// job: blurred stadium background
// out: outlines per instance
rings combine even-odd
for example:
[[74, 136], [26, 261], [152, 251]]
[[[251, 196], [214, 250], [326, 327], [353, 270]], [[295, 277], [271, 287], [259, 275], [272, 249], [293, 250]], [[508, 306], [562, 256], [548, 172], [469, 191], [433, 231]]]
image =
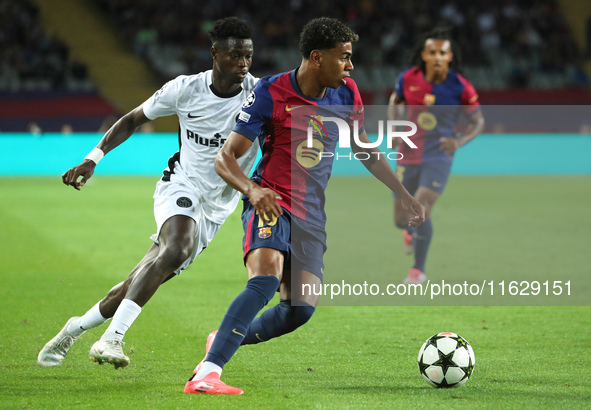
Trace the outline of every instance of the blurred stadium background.
[[[386, 104], [398, 74], [405, 67], [409, 51], [415, 44], [418, 35], [439, 24], [451, 26], [463, 53], [464, 73], [478, 90], [482, 104], [591, 104], [590, 84], [591, 70], [591, 2], [575, 0], [502, 0], [495, 2], [476, 0], [346, 0], [342, 1], [300, 0], [279, 1], [261, 0], [171, 1], [148, 0], [0, 0], [0, 132], [102, 132], [121, 115], [140, 104], [166, 81], [180, 74], [196, 73], [211, 68], [207, 32], [216, 19], [232, 15], [248, 19], [256, 29], [254, 64], [251, 70], [257, 77], [288, 70], [300, 64], [297, 42], [299, 30], [311, 18], [324, 15], [337, 17], [351, 25], [361, 35], [355, 50], [353, 75], [361, 90], [366, 104]], [[158, 120], [144, 131], [173, 132], [177, 130], [176, 117]]]

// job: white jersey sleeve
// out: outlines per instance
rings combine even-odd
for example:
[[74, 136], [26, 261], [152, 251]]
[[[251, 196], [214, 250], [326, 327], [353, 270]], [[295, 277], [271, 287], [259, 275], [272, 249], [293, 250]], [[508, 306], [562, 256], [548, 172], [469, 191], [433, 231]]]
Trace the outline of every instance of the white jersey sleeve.
[[[212, 70], [195, 75], [178, 77], [170, 81], [143, 103], [143, 111], [147, 118], [152, 119], [164, 116], [177, 115], [179, 122], [179, 151], [169, 158], [168, 166], [163, 172], [162, 182], [170, 182], [181, 181], [194, 187], [196, 197], [200, 198], [206, 217], [215, 223], [220, 224], [233, 212], [239, 202], [240, 194], [228, 186], [215, 171], [214, 164], [216, 156], [236, 124], [242, 105], [253, 89], [258, 79], [248, 74], [240, 88], [230, 95], [221, 95], [212, 85]], [[246, 175], [250, 172], [258, 153], [258, 141], [254, 141], [253, 146], [237, 161]]]
[[179, 94], [179, 90], [184, 78], [188, 76], [180, 76], [163, 85], [163, 87], [154, 93], [143, 105], [143, 109], [144, 113], [148, 119], [152, 120], [161, 117], [174, 115], [178, 113], [177, 106]]

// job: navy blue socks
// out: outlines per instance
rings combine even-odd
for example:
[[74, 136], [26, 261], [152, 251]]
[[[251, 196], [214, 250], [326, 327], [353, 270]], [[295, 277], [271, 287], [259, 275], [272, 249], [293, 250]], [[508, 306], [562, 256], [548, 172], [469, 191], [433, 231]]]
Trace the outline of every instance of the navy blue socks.
[[215, 340], [205, 360], [216, 364], [222, 368], [228, 362], [238, 349], [244, 338], [251, 323], [261, 309], [273, 298], [280, 284], [279, 280], [273, 276], [256, 276], [248, 281], [246, 287], [234, 300], [230, 305], [222, 321]]
[[432, 238], [433, 233], [433, 229], [430, 217], [429, 219], [422, 224], [414, 229], [413, 237], [413, 241], [415, 258], [415, 263], [413, 267], [422, 271], [425, 272], [425, 264], [427, 256], [428, 249]]
[[315, 311], [314, 307], [309, 305], [297, 306], [291, 306], [291, 300], [282, 300], [279, 304], [265, 311], [252, 322], [244, 339], [241, 344], [256, 344], [291, 332], [306, 323], [311, 317]]

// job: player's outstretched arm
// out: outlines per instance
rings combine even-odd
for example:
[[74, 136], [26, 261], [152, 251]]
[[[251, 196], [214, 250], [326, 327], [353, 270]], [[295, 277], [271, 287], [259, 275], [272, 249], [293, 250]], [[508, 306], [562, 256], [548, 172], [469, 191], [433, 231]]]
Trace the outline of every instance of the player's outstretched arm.
[[448, 154], [453, 154], [457, 149], [466, 144], [478, 136], [484, 129], [485, 121], [481, 110], [478, 111], [470, 116], [470, 121], [464, 132], [459, 136], [455, 138], [451, 138], [441, 137], [439, 140], [441, 149]]
[[[425, 207], [411, 195], [402, 184], [395, 174], [392, 168], [386, 159], [384, 154], [378, 148], [365, 148], [358, 146], [353, 139], [352, 144], [352, 149], [354, 153], [364, 152], [369, 155], [369, 159], [362, 162], [367, 169], [377, 178], [395, 193], [401, 200], [404, 210], [412, 216], [409, 222], [409, 226], [413, 227], [422, 224], [425, 220]], [[364, 143], [370, 142], [365, 131], [359, 136], [359, 140]]]
[[[145, 115], [141, 105], [122, 117], [108, 130], [100, 141], [95, 149], [85, 158], [83, 162], [71, 168], [61, 176], [64, 184], [69, 185], [79, 190], [93, 174], [98, 161], [107, 153], [128, 139], [136, 130], [141, 125], [149, 121]], [[82, 178], [79, 182], [80, 176]]]
[[404, 107], [405, 103], [403, 99], [401, 99], [394, 91], [389, 98], [388, 111], [388, 120], [395, 120], [399, 119], [404, 118], [404, 111], [405, 111]]
[[[388, 110], [387, 114], [388, 116], [388, 120], [396, 120], [400, 119], [405, 118], [405, 104], [404, 100], [399, 97], [394, 91], [389, 98]], [[400, 137], [396, 137], [392, 139], [392, 148], [396, 147], [402, 143], [402, 139]]]
[[262, 188], [244, 174], [237, 161], [252, 145], [252, 141], [246, 137], [236, 132], [232, 131], [225, 143], [218, 153], [215, 162], [215, 170], [228, 185], [233, 188], [248, 196], [249, 200], [264, 222], [268, 222], [277, 217], [283, 213], [281, 207], [277, 202], [281, 197], [274, 191], [268, 188]]

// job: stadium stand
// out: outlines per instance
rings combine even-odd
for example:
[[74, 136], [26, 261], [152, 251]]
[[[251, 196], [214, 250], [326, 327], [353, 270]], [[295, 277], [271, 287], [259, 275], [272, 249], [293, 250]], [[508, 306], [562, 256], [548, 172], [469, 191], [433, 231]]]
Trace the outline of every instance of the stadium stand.
[[87, 74], [87, 68], [84, 63], [69, 59], [69, 47], [61, 40], [44, 31], [38, 7], [33, 3], [27, 0], [1, 0], [0, 5], [0, 48], [2, 64], [0, 78], [0, 90], [13, 92], [28, 91], [39, 91], [66, 90], [75, 92], [80, 91], [93, 91], [94, 87]]
[[106, 115], [118, 113], [114, 107], [99, 95], [95, 86], [89, 77], [86, 64], [71, 58], [69, 47], [60, 39], [44, 30], [44, 26], [38, 6], [30, 0], [0, 0], [0, 131], [50, 130], [59, 131], [65, 126], [78, 131], [97, 130]]
[[[78, 2], [101, 16], [103, 27], [124, 42], [127, 53], [134, 54], [157, 74], [157, 82], [149, 82], [148, 90], [180, 74], [199, 72], [211, 67], [207, 32], [216, 19], [234, 14], [250, 21], [256, 29], [256, 52], [252, 72], [259, 76], [291, 69], [299, 63], [300, 57], [297, 48], [298, 32], [306, 21], [320, 15], [334, 16], [346, 22], [360, 34], [360, 40], [355, 49], [355, 77], [366, 104], [385, 104], [396, 77], [407, 64], [408, 55], [420, 34], [437, 25], [450, 26], [463, 53], [464, 73], [477, 88], [484, 104], [518, 103], [523, 104], [590, 104], [588, 63], [585, 67], [585, 54], [591, 47], [587, 44], [576, 44], [563, 10], [572, 13], [571, 0], [502, 0], [495, 2], [472, 0], [401, 0], [396, 2], [376, 0], [345, 0], [337, 2], [318, 0], [291, 0], [287, 3], [268, 0], [181, 1], [169, 2], [158, 0], [83, 0], [58, 2], [41, 0], [0, 0], [0, 131], [25, 131], [33, 119], [14, 109], [22, 104], [39, 103], [41, 107], [54, 96], [63, 115], [33, 118], [43, 129], [57, 131], [66, 121], [77, 131], [95, 131], [107, 116], [116, 116], [140, 103], [147, 95], [146, 90], [133, 92], [131, 82], [122, 78], [115, 80], [126, 81], [126, 89], [106, 80], [116, 78], [105, 71], [102, 77], [95, 75], [99, 62], [86, 60], [84, 64], [72, 59], [69, 47], [61, 40], [44, 30], [44, 15], [38, 6], [51, 4], [57, 11]], [[134, 96], [125, 105], [112, 90]], [[591, 23], [581, 20], [581, 30], [589, 36]], [[133, 77], [135, 69], [126, 67], [125, 73]], [[80, 103], [88, 106], [88, 112], [79, 109]]]
[[465, 0], [411, 0], [394, 2], [371, 0], [349, 0], [336, 3], [316, 0], [296, 0], [288, 2], [264, 1], [239, 1], [209, 2], [204, 6], [195, 2], [166, 3], [156, 0], [133, 2], [122, 0], [96, 0], [140, 55], [165, 78], [172, 78], [181, 73], [201, 71], [209, 66], [208, 42], [205, 34], [215, 19], [230, 14], [235, 14], [251, 21], [258, 31], [256, 40], [257, 56], [252, 72], [265, 74], [289, 69], [298, 64], [300, 58], [295, 43], [299, 30], [307, 20], [319, 15], [327, 15], [337, 17], [345, 21], [359, 33], [361, 39], [355, 49], [356, 79], [361, 89], [375, 92], [392, 86], [396, 75], [406, 64], [409, 50], [416, 42], [419, 34], [437, 25], [446, 25], [453, 28], [454, 36], [463, 52], [466, 75], [479, 90], [511, 88], [551, 89], [587, 86], [590, 80], [580, 66], [581, 55], [555, 0], [507, 0], [496, 2]]

